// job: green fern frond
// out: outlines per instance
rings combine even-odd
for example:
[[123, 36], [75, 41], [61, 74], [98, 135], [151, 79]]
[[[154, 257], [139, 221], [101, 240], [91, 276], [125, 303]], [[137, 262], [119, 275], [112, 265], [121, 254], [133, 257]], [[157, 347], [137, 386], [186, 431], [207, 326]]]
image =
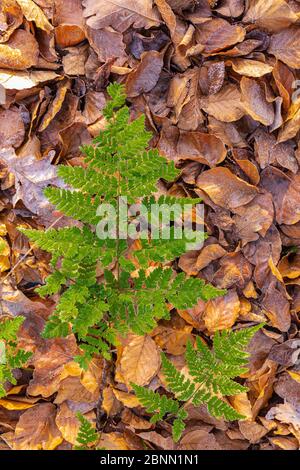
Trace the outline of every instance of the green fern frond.
[[212, 350], [198, 337], [195, 349], [189, 341], [186, 350], [186, 361], [188, 368], [189, 378], [186, 378], [162, 353], [162, 368], [167, 387], [174, 395], [175, 399], [168, 398], [143, 387], [131, 384], [139, 400], [149, 413], [155, 413], [153, 420], [156, 421], [162, 419], [167, 415], [172, 415], [174, 419], [173, 424], [173, 437], [175, 441], [179, 440], [185, 427], [184, 422], [188, 414], [184, 408], [189, 402], [195, 405], [206, 404], [210, 414], [218, 418], [223, 418], [229, 421], [244, 419], [230, 404], [226, 402], [225, 397], [235, 395], [246, 391], [248, 389], [229, 377], [227, 368], [231, 361], [230, 357], [218, 357], [225, 347], [234, 348], [236, 355], [242, 353], [255, 333], [263, 326], [258, 324], [257, 326], [234, 332], [225, 331], [216, 335], [215, 339], [218, 351]]
[[95, 447], [98, 440], [99, 440], [99, 436], [97, 432], [88, 419], [80, 413], [75, 414], [80, 422], [80, 427], [77, 436], [76, 440], [77, 444], [74, 447], [75, 450], [91, 450]]
[[19, 330], [25, 319], [23, 316], [16, 316], [18, 317], [1, 319], [0, 324], [0, 398], [6, 396], [6, 391], [5, 384], [9, 382], [14, 385], [17, 383], [13, 373], [13, 369], [20, 368], [24, 366], [33, 353], [27, 352], [18, 348], [17, 341], [18, 343], [17, 335]]

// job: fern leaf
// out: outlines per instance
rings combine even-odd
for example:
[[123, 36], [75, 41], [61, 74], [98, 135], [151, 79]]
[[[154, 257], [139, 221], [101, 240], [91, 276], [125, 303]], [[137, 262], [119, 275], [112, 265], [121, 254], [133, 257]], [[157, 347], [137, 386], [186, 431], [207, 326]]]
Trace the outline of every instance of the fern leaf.
[[80, 423], [80, 427], [77, 436], [76, 440], [77, 444], [75, 446], [75, 450], [91, 450], [91, 447], [94, 447], [99, 439], [99, 436], [95, 429], [87, 418], [78, 412], [76, 415]]
[[188, 401], [193, 395], [195, 391], [195, 385], [190, 380], [186, 379], [166, 357], [163, 353], [162, 355], [162, 363], [163, 371], [167, 384], [170, 389], [175, 395], [178, 400], [184, 401]]

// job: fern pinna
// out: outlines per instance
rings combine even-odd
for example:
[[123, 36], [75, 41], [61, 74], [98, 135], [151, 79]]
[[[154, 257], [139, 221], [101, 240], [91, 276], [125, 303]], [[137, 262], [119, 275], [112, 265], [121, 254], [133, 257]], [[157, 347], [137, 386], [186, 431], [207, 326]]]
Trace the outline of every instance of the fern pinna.
[[10, 318], [6, 317], [0, 320], [0, 398], [6, 396], [6, 391], [5, 386], [8, 382], [15, 385], [17, 383], [13, 373], [13, 369], [23, 367], [30, 357], [31, 353], [18, 348], [17, 341], [17, 334], [24, 320], [25, 317], [19, 316], [15, 318]]
[[74, 446], [74, 450], [90, 450], [94, 449], [98, 440], [99, 440], [99, 436], [96, 430], [92, 425], [90, 421], [83, 415], [79, 411], [76, 415], [80, 423], [79, 430], [76, 439], [76, 445]]
[[[58, 173], [66, 185], [65, 189], [51, 187], [46, 189], [45, 194], [58, 210], [80, 222], [79, 226], [44, 231], [36, 230], [22, 230], [36, 245], [52, 254], [53, 273], [47, 278], [46, 284], [38, 289], [39, 295], [44, 296], [60, 293], [60, 299], [44, 330], [44, 337], [66, 336], [72, 331], [78, 338], [82, 354], [76, 358], [82, 367], [86, 367], [92, 356], [98, 353], [109, 359], [111, 346], [116, 344], [116, 337], [129, 331], [142, 335], [153, 330], [158, 320], [169, 317], [168, 303], [178, 310], [193, 307], [199, 299], [207, 300], [220, 295], [224, 292], [204, 283], [202, 279], [186, 277], [184, 273], [177, 274], [165, 264], [186, 251], [186, 237], [177, 238], [173, 227], [168, 240], [141, 237], [134, 253], [134, 260], [128, 256], [128, 241], [120, 234], [118, 229], [115, 237], [103, 239], [97, 235], [96, 228], [106, 219], [97, 209], [107, 203], [115, 209], [120, 219], [120, 205], [126, 196], [128, 205], [140, 201], [148, 207], [156, 201], [153, 195], [157, 190], [157, 183], [160, 178], [170, 182], [178, 177], [179, 173], [174, 164], [160, 155], [156, 149], [146, 150], [151, 136], [145, 129], [145, 119], [143, 115], [134, 120], [130, 120], [129, 109], [125, 104], [126, 97], [122, 85], [113, 84], [107, 89], [111, 99], [104, 110], [104, 115], [107, 121], [106, 129], [89, 145], [82, 149], [85, 156], [85, 167], [58, 166]], [[158, 201], [165, 204], [198, 202], [192, 199], [178, 199], [162, 195]], [[149, 263], [157, 265], [149, 275]], [[99, 272], [103, 273], [102, 280]]]
[[244, 350], [253, 336], [263, 325], [258, 325], [253, 327], [231, 332], [224, 331], [216, 333], [213, 340], [213, 351], [197, 336], [196, 340], [196, 349], [188, 342], [185, 358], [188, 370], [186, 374], [181, 373], [162, 353], [162, 369], [168, 389], [175, 397], [171, 398], [135, 384], [131, 384], [141, 404], [145, 407], [147, 412], [156, 414], [150, 419], [153, 424], [167, 416], [173, 419], [173, 438], [175, 442], [179, 440], [185, 428], [184, 420], [189, 416], [185, 408], [187, 404], [199, 405], [206, 404], [210, 414], [218, 418], [222, 417], [230, 421], [245, 418], [224, 400], [224, 396], [232, 396], [247, 391], [246, 387], [232, 379], [248, 371], [247, 366], [249, 354]]

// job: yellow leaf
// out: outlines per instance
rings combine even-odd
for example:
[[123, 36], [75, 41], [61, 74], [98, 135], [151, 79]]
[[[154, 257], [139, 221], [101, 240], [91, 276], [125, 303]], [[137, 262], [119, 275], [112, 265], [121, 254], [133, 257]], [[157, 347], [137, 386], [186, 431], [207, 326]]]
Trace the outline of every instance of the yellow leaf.
[[13, 400], [4, 399], [0, 399], [0, 406], [8, 410], [23, 410], [31, 408], [36, 405], [33, 403], [25, 403]]
[[161, 362], [159, 351], [154, 341], [148, 336], [142, 336], [132, 335], [130, 341], [124, 348], [120, 362], [120, 367], [121, 373], [124, 378], [126, 384], [129, 386], [131, 382], [141, 386], [146, 385], [156, 376], [160, 368]]
[[134, 408], [140, 406], [140, 403], [137, 397], [134, 395], [121, 391], [122, 390], [113, 389], [113, 392], [116, 398], [127, 407], [130, 408]]
[[16, 0], [19, 5], [21, 8], [24, 15], [28, 21], [33, 21], [35, 22], [37, 27], [49, 33], [54, 29], [53, 27], [40, 7], [35, 3], [31, 0]]

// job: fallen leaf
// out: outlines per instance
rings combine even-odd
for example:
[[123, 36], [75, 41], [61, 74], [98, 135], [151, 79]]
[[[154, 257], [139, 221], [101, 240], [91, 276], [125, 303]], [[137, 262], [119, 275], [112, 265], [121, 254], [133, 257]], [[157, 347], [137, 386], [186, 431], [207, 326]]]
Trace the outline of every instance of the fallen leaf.
[[56, 95], [46, 113], [43, 117], [42, 121], [39, 127], [39, 132], [40, 132], [44, 131], [55, 117], [60, 110], [66, 96], [67, 92], [70, 87], [70, 82], [68, 81], [61, 81], [58, 86]]
[[253, 23], [258, 27], [264, 28], [274, 32], [279, 31], [297, 21], [297, 15], [293, 11], [285, 0], [249, 0], [249, 5], [243, 20], [245, 23], [249, 22]]
[[179, 450], [221, 450], [221, 448], [217, 442], [213, 434], [202, 430], [196, 430], [186, 433], [177, 446], [178, 451]]
[[221, 89], [218, 93], [211, 95], [207, 98], [203, 98], [201, 102], [201, 106], [203, 110], [216, 119], [223, 122], [231, 122], [236, 121], [243, 117], [245, 113], [243, 106], [241, 102], [241, 95], [237, 87], [232, 84], [228, 84]]
[[292, 26], [271, 36], [270, 46], [268, 50], [270, 54], [274, 55], [278, 60], [280, 60], [292, 68], [300, 68], [300, 29], [296, 26]]
[[250, 202], [257, 194], [257, 190], [255, 186], [249, 184], [237, 177], [227, 168], [219, 167], [203, 172], [197, 179], [197, 186], [204, 191], [205, 191], [215, 204], [233, 211], [237, 208]]
[[49, 216], [49, 212], [51, 206], [43, 193], [43, 189], [50, 184], [60, 184], [56, 174], [56, 167], [50, 164], [53, 158], [53, 155], [49, 155], [45, 158], [38, 160], [32, 154], [21, 158], [16, 155], [13, 149], [5, 149], [0, 152], [0, 159], [9, 167], [9, 171], [15, 176], [15, 182], [16, 192], [13, 198], [13, 203], [17, 204], [18, 200], [22, 200], [25, 206], [35, 214]]
[[73, 357], [78, 351], [75, 339], [72, 335], [66, 338], [59, 338], [52, 340], [44, 340], [39, 349], [35, 352], [30, 361], [34, 366], [33, 378], [31, 380], [27, 389], [27, 393], [32, 396], [36, 396], [40, 395], [44, 397], [48, 397], [58, 391], [61, 382], [68, 376], [80, 376], [81, 370], [78, 365], [78, 364], [73, 361]]
[[239, 298], [235, 290], [229, 290], [225, 296], [212, 300], [208, 301], [204, 313], [204, 320], [206, 328], [211, 332], [227, 329], [233, 326], [235, 322], [238, 317], [240, 308], [240, 303]]
[[83, 0], [83, 6], [85, 7], [84, 14], [88, 25], [93, 28], [98, 29], [111, 26], [118, 31], [123, 32], [131, 26], [138, 28], [145, 28], [147, 29], [160, 24], [159, 16], [155, 8], [154, 9], [152, 0], [118, 0], [118, 2], [110, 0]]
[[237, 58], [235, 59], [231, 59], [226, 61], [226, 65], [232, 66], [233, 70], [242, 76], [258, 78], [270, 73], [273, 71], [273, 67], [265, 63], [256, 60], [248, 59], [241, 59]]
[[58, 46], [63, 48], [76, 45], [85, 40], [85, 36], [83, 14], [82, 4], [81, 0], [70, 0], [66, 2], [62, 0], [55, 0], [55, 13], [53, 21], [55, 28], [55, 39]]
[[123, 350], [120, 362], [120, 367], [121, 373], [124, 378], [126, 384], [129, 386], [131, 382], [138, 385], [147, 385], [157, 374], [160, 368], [160, 356], [156, 345], [152, 338], [146, 335], [145, 337], [132, 335], [128, 343]]
[[215, 18], [197, 27], [196, 34], [197, 43], [202, 45], [204, 47], [203, 52], [206, 55], [210, 55], [217, 52], [229, 47], [237, 43], [242, 42], [245, 37], [245, 30], [240, 26], [236, 25], [232, 25], [224, 19], [219, 18]]
[[136, 396], [117, 389], [113, 387], [112, 391], [116, 398], [124, 405], [129, 408], [135, 408], [141, 405], [140, 404], [140, 403]]
[[262, 437], [264, 437], [268, 432], [268, 430], [263, 426], [254, 421], [240, 421], [239, 424], [239, 428], [244, 437], [252, 444], [254, 444], [260, 441]]
[[134, 97], [138, 96], [143, 93], [151, 91], [157, 83], [163, 66], [163, 60], [162, 56], [159, 52], [155, 51], [149, 51], [142, 54], [140, 63], [134, 71], [130, 73], [127, 79], [126, 85], [126, 89], [128, 97]]
[[120, 450], [129, 450], [129, 448], [126, 442], [126, 441], [121, 433], [113, 432], [111, 433], [102, 433], [98, 443], [97, 446], [99, 448], [103, 448], [106, 450], [115, 450], [113, 451]]
[[0, 67], [7, 69], [23, 70], [31, 67], [37, 65], [38, 57], [39, 52], [38, 45], [33, 35], [28, 32], [24, 30], [19, 29], [13, 33], [9, 40], [4, 44], [0, 44]]
[[20, 109], [13, 107], [9, 109], [0, 111], [0, 149], [12, 146], [17, 149], [23, 142], [25, 135], [25, 127]]
[[226, 157], [227, 151], [222, 141], [213, 135], [196, 132], [189, 132], [181, 131], [179, 140], [177, 146], [177, 151], [181, 159], [186, 159], [193, 160], [207, 165], [213, 167], [222, 162]]
[[14, 450], [54, 450], [58, 445], [62, 443], [63, 438], [55, 423], [56, 407], [50, 403], [43, 403], [37, 405], [23, 413], [19, 420], [14, 433], [5, 433], [0, 437]]
[[213, 243], [202, 248], [197, 258], [196, 263], [196, 269], [200, 271], [211, 263], [211, 262], [220, 258], [227, 254], [226, 250], [219, 245], [220, 244], [215, 244]]
[[19, 6], [20, 6], [25, 17], [29, 21], [34, 21], [37, 27], [49, 33], [53, 30], [53, 26], [51, 24], [48, 20], [42, 9], [32, 0], [16, 0]]
[[246, 77], [242, 77], [241, 84], [241, 100], [245, 110], [253, 119], [260, 122], [266, 126], [270, 126], [274, 121], [275, 115], [273, 105], [272, 103], [268, 102], [266, 96], [264, 88], [260, 83], [255, 80]]

